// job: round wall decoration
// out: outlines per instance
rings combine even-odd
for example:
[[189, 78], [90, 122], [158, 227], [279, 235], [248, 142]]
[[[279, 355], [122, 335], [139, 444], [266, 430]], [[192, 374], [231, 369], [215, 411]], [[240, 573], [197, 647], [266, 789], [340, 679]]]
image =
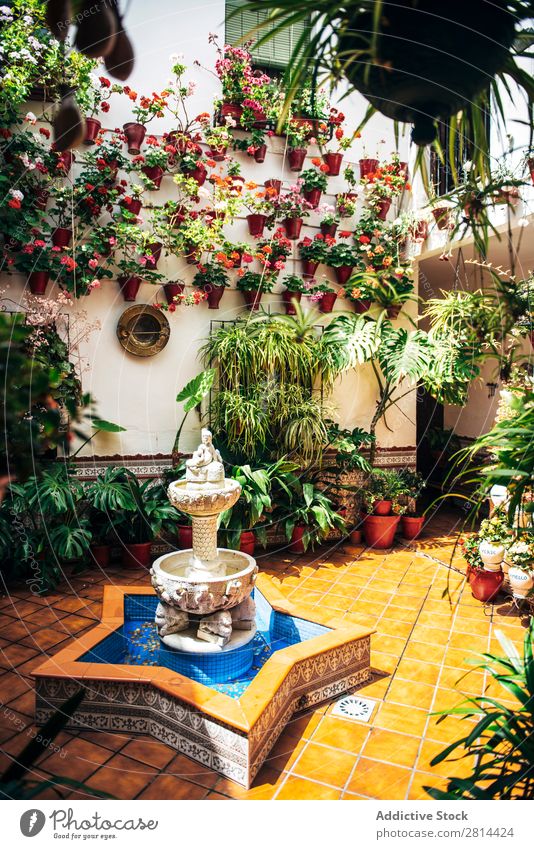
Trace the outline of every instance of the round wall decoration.
[[153, 356], [163, 350], [169, 340], [170, 332], [170, 325], [165, 315], [159, 310], [147, 304], [136, 304], [126, 309], [120, 317], [117, 327], [117, 336], [120, 343], [126, 351], [136, 356], [145, 357]]

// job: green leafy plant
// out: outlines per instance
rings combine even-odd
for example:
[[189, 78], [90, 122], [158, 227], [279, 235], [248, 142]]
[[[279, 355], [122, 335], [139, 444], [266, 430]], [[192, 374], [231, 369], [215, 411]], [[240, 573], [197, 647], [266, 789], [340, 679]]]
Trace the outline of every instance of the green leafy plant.
[[213, 385], [215, 377], [215, 369], [209, 368], [199, 374], [185, 385], [176, 396], [176, 403], [183, 403], [184, 414], [177, 431], [173, 447], [173, 453], [178, 452], [181, 434], [187, 417], [190, 411], [196, 407], [199, 407], [203, 400], [210, 391]]
[[92, 543], [99, 545], [106, 544], [110, 535], [116, 513], [121, 510], [134, 510], [136, 505], [132, 493], [128, 484], [126, 470], [122, 467], [107, 468], [104, 473], [97, 476], [95, 480], [84, 487], [84, 497], [88, 511], [88, 516], [92, 537]]
[[399, 500], [404, 491], [404, 487], [403, 480], [399, 473], [395, 470], [374, 469], [366, 482], [362, 495], [364, 503], [368, 510], [372, 511], [374, 504], [378, 501], [393, 501], [393, 512], [397, 513], [404, 512]]
[[237, 278], [236, 287], [239, 291], [258, 291], [263, 293], [267, 293], [271, 292], [275, 281], [267, 274], [249, 271], [245, 271], [242, 275]]
[[295, 526], [300, 525], [305, 527], [302, 540], [305, 552], [309, 547], [313, 548], [327, 537], [330, 531], [335, 530], [346, 533], [346, 526], [344, 520], [336, 511], [329, 497], [311, 483], [307, 482], [302, 484], [301, 497], [292, 501], [290, 515], [282, 522], [287, 540], [291, 540]]
[[141, 483], [128, 469], [123, 469], [116, 480], [122, 480], [129, 490], [131, 500], [115, 514], [113, 525], [113, 531], [117, 538], [124, 544], [140, 544], [152, 541], [165, 529], [174, 529], [176, 522], [176, 512], [166, 497], [159, 483], [149, 479]]

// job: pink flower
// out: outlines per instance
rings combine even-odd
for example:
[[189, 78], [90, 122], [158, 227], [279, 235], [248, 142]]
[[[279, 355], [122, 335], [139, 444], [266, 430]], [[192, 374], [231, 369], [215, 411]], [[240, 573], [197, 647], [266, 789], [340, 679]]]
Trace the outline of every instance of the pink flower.
[[90, 259], [88, 262], [88, 266], [93, 270], [98, 267], [98, 261], [95, 259]]

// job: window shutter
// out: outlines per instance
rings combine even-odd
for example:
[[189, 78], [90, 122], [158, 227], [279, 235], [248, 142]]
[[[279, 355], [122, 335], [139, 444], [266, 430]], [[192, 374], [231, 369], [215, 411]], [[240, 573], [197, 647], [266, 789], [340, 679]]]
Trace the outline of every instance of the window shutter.
[[[252, 44], [250, 51], [253, 60], [259, 65], [277, 68], [286, 68], [289, 63], [293, 51], [300, 38], [307, 28], [307, 22], [303, 21], [282, 31], [266, 43], [257, 48]], [[236, 44], [253, 29], [268, 18], [269, 12], [251, 12], [242, 10], [233, 17], [228, 17], [236, 10], [240, 10], [246, 0], [226, 0], [225, 42], [229, 44]], [[259, 38], [267, 30], [263, 29], [257, 36]]]

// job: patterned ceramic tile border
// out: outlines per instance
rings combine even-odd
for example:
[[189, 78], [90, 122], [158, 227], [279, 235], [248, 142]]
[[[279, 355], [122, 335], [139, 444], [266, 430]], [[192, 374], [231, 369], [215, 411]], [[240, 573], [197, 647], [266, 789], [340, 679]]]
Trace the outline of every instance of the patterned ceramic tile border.
[[257, 585], [274, 609], [328, 627], [328, 632], [278, 651], [267, 662], [239, 700], [231, 698], [165, 668], [95, 663], [78, 660], [90, 649], [123, 624], [124, 595], [151, 595], [152, 589], [145, 587], [105, 587], [102, 622], [36, 669], [36, 721], [41, 724], [82, 685], [87, 692], [70, 726], [135, 734], [149, 734], [208, 768], [218, 772], [248, 788], [284, 727], [294, 713], [352, 690], [370, 678], [370, 642], [372, 631], [319, 613], [313, 615], [291, 603], [272, 585], [267, 576], [259, 575]]

